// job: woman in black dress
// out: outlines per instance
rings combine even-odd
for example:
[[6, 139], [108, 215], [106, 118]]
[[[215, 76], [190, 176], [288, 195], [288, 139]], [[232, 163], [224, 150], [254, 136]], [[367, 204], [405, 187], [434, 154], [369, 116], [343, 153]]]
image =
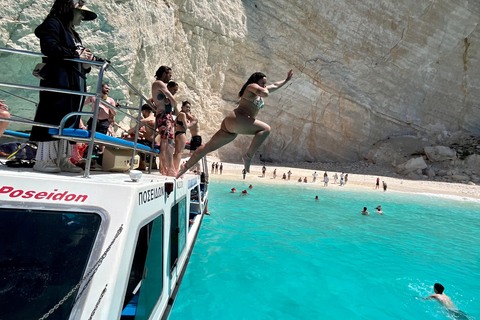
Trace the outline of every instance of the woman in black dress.
[[[76, 62], [64, 61], [65, 58], [78, 58], [86, 60], [96, 60], [89, 49], [84, 48], [78, 34], [74, 28], [83, 21], [94, 20], [98, 16], [86, 7], [82, 0], [56, 0], [50, 12], [42, 24], [36, 28], [35, 34], [40, 40], [41, 52], [48, 58], [42, 58], [46, 66], [41, 70], [42, 79], [39, 86], [85, 92], [86, 85], [85, 76], [90, 70], [89, 66]], [[80, 168], [75, 166], [70, 162], [71, 152], [71, 145], [66, 142], [61, 159], [57, 159], [59, 145], [58, 140], [52, 137], [48, 132], [48, 128], [33, 126], [30, 140], [39, 142], [34, 170], [44, 172], [58, 172], [62, 171], [73, 172], [82, 172]], [[55, 125], [59, 125], [62, 118], [69, 113], [81, 110], [84, 96], [71, 95], [44, 91], [40, 91], [40, 101], [33, 121]], [[65, 127], [78, 128], [79, 117], [71, 117], [66, 123]]]

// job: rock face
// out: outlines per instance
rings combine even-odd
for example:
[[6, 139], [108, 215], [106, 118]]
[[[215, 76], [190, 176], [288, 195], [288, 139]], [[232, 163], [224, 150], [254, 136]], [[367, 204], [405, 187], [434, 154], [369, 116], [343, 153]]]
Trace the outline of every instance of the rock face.
[[[205, 141], [219, 128], [224, 114], [235, 107], [238, 91], [251, 73], [261, 71], [267, 74], [269, 82], [283, 79], [290, 68], [294, 68], [294, 79], [286, 86], [269, 96], [257, 119], [270, 123], [273, 132], [259, 151], [266, 159], [288, 161], [356, 161], [364, 158], [374, 143], [392, 136], [411, 134], [436, 139], [445, 131], [459, 131], [480, 135], [480, 2], [473, 0], [448, 1], [382, 0], [349, 1], [343, 0], [278, 0], [250, 1], [232, 0], [218, 1], [196, 0], [128, 0], [108, 1], [90, 0], [86, 4], [100, 14], [98, 20], [83, 23], [78, 29], [86, 46], [98, 56], [108, 58], [122, 75], [148, 96], [156, 68], [163, 64], [173, 67], [175, 81], [181, 83], [177, 101], [189, 100], [202, 123]], [[3, 0], [0, 10], [0, 46], [39, 52], [38, 41], [32, 33], [45, 17], [53, 1]], [[39, 59], [25, 56], [17, 59], [1, 52], [0, 81], [37, 85], [38, 81], [30, 75]], [[234, 142], [218, 151], [222, 160], [240, 160], [240, 155], [248, 146], [252, 137], [238, 137]], [[107, 79], [111, 85], [113, 98], [131, 100], [137, 107], [139, 98], [111, 72], [107, 72]], [[0, 93], [0, 98], [6, 98], [12, 112], [31, 119], [34, 113], [34, 104]], [[91, 91], [96, 88], [94, 73], [88, 80]], [[24, 90], [8, 89], [8, 91], [25, 96]], [[25, 95], [32, 100], [38, 100], [37, 93]]]
[[435, 146], [433, 147], [426, 147], [425, 146], [424, 151], [430, 161], [437, 161], [452, 160], [457, 158], [457, 156], [456, 151], [450, 148], [442, 146]]

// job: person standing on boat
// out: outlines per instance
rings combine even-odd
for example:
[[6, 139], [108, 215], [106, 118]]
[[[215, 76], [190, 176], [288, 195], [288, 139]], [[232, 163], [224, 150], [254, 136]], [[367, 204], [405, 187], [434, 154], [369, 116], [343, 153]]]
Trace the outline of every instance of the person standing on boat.
[[[41, 71], [43, 75], [39, 86], [85, 92], [86, 90], [85, 76], [90, 70], [88, 65], [76, 62], [63, 61], [67, 58], [79, 58], [85, 60], [98, 60], [89, 49], [85, 48], [75, 28], [83, 21], [93, 20], [98, 16], [85, 6], [83, 0], [56, 0], [48, 15], [41, 25], [36, 28], [35, 34], [40, 40], [41, 52], [47, 57], [42, 59], [45, 64]], [[52, 173], [61, 171], [74, 172], [82, 172], [80, 168], [73, 165], [69, 159], [72, 154], [72, 148], [69, 143], [65, 143], [61, 158], [57, 159], [57, 151], [60, 143], [48, 133], [49, 128], [34, 126], [32, 129], [30, 139], [38, 143], [36, 162], [33, 170]], [[44, 91], [40, 91], [40, 97], [34, 120], [35, 122], [58, 125], [64, 116], [72, 112], [76, 112], [82, 108], [82, 96]], [[70, 117], [64, 126], [78, 128], [80, 117]]]
[[182, 105], [181, 110], [175, 120], [175, 143], [173, 159], [173, 166], [176, 171], [179, 170], [182, 154], [185, 147], [186, 141], [186, 132], [190, 125], [187, 118], [187, 114], [190, 110], [191, 104], [187, 101], [183, 101]]
[[173, 148], [169, 147], [169, 142], [174, 142], [174, 122], [172, 116], [172, 112], [174, 109], [174, 114], [178, 116], [177, 103], [173, 95], [167, 88], [167, 83], [172, 79], [172, 69], [167, 66], [161, 66], [156, 72], [155, 76], [156, 78], [152, 85], [152, 97], [156, 110], [156, 117], [157, 127], [160, 133], [160, 151], [159, 155], [160, 159], [160, 172], [164, 175], [171, 176], [175, 176], [176, 172], [173, 167]]
[[[10, 118], [10, 114], [8, 111], [8, 106], [6, 105], [4, 100], [0, 100], [0, 118], [8, 119]], [[8, 122], [4, 121], [0, 121], [0, 136], [1, 138], [6, 129], [8, 125]]]
[[255, 135], [248, 150], [243, 156], [244, 166], [247, 173], [250, 171], [250, 164], [251, 160], [261, 145], [269, 135], [271, 130], [270, 126], [263, 122], [255, 119], [259, 111], [264, 105], [263, 98], [267, 97], [273, 92], [285, 85], [292, 77], [294, 71], [290, 70], [287, 75], [286, 79], [279, 81], [267, 86], [267, 79], [265, 74], [258, 72], [252, 74], [245, 84], [244, 84], [239, 93], [240, 100], [237, 108], [232, 111], [223, 121], [220, 129], [205, 145], [198, 148], [192, 155], [182, 170], [178, 173], [177, 178], [182, 175], [204, 156], [210, 152], [214, 151], [234, 140], [238, 134]]
[[[189, 129], [191, 134], [190, 147], [190, 155], [199, 147], [202, 145], [202, 140], [199, 123], [198, 118], [193, 115], [192, 116], [191, 109], [190, 110], [187, 114], [187, 118], [189, 122], [190, 120], [190, 125]], [[198, 161], [196, 164], [197, 173], [201, 171], [201, 167]]]

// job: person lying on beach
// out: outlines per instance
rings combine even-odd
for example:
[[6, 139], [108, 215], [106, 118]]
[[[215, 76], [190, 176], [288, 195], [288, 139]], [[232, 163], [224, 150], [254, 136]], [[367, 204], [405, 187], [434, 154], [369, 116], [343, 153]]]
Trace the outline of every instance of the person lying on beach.
[[367, 211], [367, 207], [364, 207], [362, 211], [361, 210], [362, 215], [369, 215], [369, 212]]
[[279, 81], [267, 86], [267, 79], [265, 74], [258, 72], [252, 74], [242, 88], [239, 93], [240, 100], [237, 108], [232, 111], [223, 121], [220, 129], [204, 146], [200, 146], [191, 156], [184, 167], [180, 171], [177, 175], [177, 178], [181, 177], [183, 174], [208, 153], [216, 150], [234, 140], [238, 134], [255, 135], [247, 152], [243, 155], [244, 167], [247, 173], [250, 172], [250, 164], [251, 160], [261, 145], [269, 135], [271, 130], [270, 126], [263, 122], [255, 119], [259, 111], [264, 105], [263, 98], [285, 85], [291, 79], [294, 71], [290, 70], [287, 75], [286, 79]]
[[435, 283], [434, 286], [434, 290], [435, 294], [433, 294], [428, 297], [422, 298], [426, 300], [433, 299], [437, 300], [449, 313], [454, 319], [464, 320], [468, 320], [469, 318], [465, 313], [457, 309], [449, 297], [443, 293], [444, 291], [444, 286], [439, 283]]

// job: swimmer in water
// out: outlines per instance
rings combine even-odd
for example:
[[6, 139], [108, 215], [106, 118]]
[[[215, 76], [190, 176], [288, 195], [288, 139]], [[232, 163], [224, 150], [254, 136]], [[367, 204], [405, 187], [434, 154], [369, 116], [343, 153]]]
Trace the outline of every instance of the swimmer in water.
[[443, 293], [444, 291], [444, 286], [439, 283], [435, 283], [434, 286], [434, 292], [436, 293], [429, 296], [430, 297], [422, 298], [426, 300], [433, 299], [437, 300], [449, 313], [454, 319], [463, 320], [469, 320], [469, 319], [468, 315], [461, 311], [457, 309], [449, 297]]
[[232, 188], [230, 193], [235, 193], [238, 191], [234, 188]]
[[382, 215], [383, 215], [383, 213], [382, 209], [380, 205], [379, 204], [376, 208], [377, 211], [376, 212], [377, 214]]
[[362, 215], [369, 215], [369, 212], [367, 211], [367, 207], [364, 207], [362, 211], [361, 210]]

